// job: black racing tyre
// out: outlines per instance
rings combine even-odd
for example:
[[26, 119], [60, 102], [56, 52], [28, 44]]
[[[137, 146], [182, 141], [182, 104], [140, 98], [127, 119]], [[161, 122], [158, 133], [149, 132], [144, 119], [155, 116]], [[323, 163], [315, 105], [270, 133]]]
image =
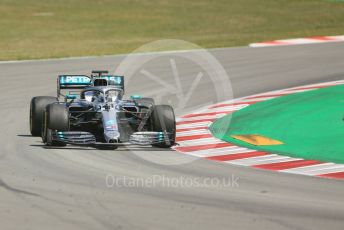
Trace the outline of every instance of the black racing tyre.
[[42, 139], [45, 144], [52, 146], [64, 146], [67, 144], [52, 140], [52, 132], [53, 130], [62, 131], [68, 131], [69, 129], [69, 114], [68, 110], [64, 104], [48, 104], [45, 110], [44, 117], [44, 121], [42, 125]]
[[30, 131], [32, 136], [40, 136], [41, 134], [44, 111], [47, 105], [58, 101], [56, 97], [42, 96], [37, 96], [39, 97], [34, 97], [31, 99], [30, 106]]
[[63, 104], [59, 104], [55, 103], [57, 104], [51, 104], [46, 107], [47, 121], [47, 127], [53, 130], [64, 131], [68, 131], [69, 129], [69, 113], [67, 107]]
[[161, 148], [168, 148], [174, 145], [175, 144], [176, 128], [176, 124], [174, 111], [172, 107], [168, 105], [155, 105], [151, 114], [151, 118], [152, 130], [158, 132], [164, 132], [171, 133], [171, 137], [169, 141], [165, 141], [164, 143], [154, 144], [153, 146]]

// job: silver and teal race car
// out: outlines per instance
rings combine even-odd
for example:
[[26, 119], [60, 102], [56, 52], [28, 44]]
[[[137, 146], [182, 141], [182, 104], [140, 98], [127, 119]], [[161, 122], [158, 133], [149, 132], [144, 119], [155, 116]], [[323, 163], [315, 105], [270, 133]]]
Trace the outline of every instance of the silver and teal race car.
[[176, 125], [174, 111], [172, 107], [168, 105], [155, 105], [153, 98], [144, 98], [138, 95], [133, 95], [128, 99], [123, 99], [124, 91], [124, 76], [109, 75], [107, 71], [92, 71], [91, 76], [81, 75], [59, 75], [57, 81], [57, 97], [39, 96], [32, 98], [30, 106], [30, 131], [33, 136], [41, 136], [44, 143], [50, 146], [64, 146], [68, 144], [92, 146], [99, 148], [108, 148], [115, 149], [120, 145], [125, 144], [150, 145], [163, 148], [169, 148], [175, 144], [176, 130]]

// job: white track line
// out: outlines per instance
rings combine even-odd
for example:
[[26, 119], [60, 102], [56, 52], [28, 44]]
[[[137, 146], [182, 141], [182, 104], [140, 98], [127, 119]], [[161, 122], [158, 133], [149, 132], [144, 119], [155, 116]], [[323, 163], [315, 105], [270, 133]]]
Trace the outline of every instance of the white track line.
[[263, 42], [257, 43], [253, 43], [249, 44], [249, 46], [255, 48], [260, 47], [264, 47], [283, 46], [294, 45], [309, 44], [328, 43], [339, 42], [343, 42], [344, 40], [344, 36], [340, 35], [341, 36], [324, 36], [316, 37], [302, 38], [286, 39], [270, 41]]
[[178, 132], [176, 134], [177, 137], [188, 136], [203, 134], [211, 134], [211, 132], [207, 129], [203, 129], [201, 130], [194, 130], [190, 131]]
[[182, 146], [191, 146], [200, 145], [209, 144], [224, 143], [226, 142], [223, 142], [223, 141], [213, 137], [209, 137], [211, 138], [207, 138], [192, 140], [190, 140], [178, 142], [179, 145]]
[[246, 158], [237, 160], [229, 161], [225, 161], [232, 164], [233, 164], [245, 166], [249, 166], [265, 164], [281, 162], [283, 162], [292, 161], [296, 159], [290, 157], [278, 155], [276, 154], [270, 154], [270, 155], [255, 157]]
[[344, 165], [332, 163], [320, 163], [320, 164], [309, 166], [302, 167], [284, 170], [280, 170], [283, 172], [286, 172], [295, 174], [312, 175], [317, 175], [344, 171]]
[[203, 157], [217, 156], [224, 155], [228, 155], [241, 153], [252, 152], [256, 150], [253, 150], [241, 147], [235, 146], [229, 146], [231, 147], [226, 147], [213, 149], [203, 150], [189, 152], [189, 154], [196, 156]]
[[187, 124], [177, 125], [177, 129], [182, 129], [193, 128], [202, 127], [206, 127], [212, 123], [213, 122], [198, 122], [200, 123], [195, 123]]

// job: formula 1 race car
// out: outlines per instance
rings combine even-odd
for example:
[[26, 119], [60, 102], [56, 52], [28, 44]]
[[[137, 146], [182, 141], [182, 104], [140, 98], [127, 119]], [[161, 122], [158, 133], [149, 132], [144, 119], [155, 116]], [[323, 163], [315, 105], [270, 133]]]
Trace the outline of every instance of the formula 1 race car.
[[[32, 98], [30, 106], [30, 131], [33, 136], [41, 136], [44, 143], [49, 146], [64, 146], [68, 144], [92, 146], [99, 148], [105, 148], [116, 149], [119, 145], [127, 143], [142, 145], [151, 145], [162, 148], [169, 148], [175, 144], [176, 130], [176, 125], [174, 111], [172, 107], [168, 105], [155, 105], [153, 98], [144, 98], [138, 95], [132, 95], [130, 99], [123, 99], [124, 89], [124, 76], [109, 75], [107, 71], [92, 71], [91, 76], [81, 75], [59, 75], [57, 81], [57, 97], [40, 96]], [[66, 90], [66, 94], [61, 92]]]

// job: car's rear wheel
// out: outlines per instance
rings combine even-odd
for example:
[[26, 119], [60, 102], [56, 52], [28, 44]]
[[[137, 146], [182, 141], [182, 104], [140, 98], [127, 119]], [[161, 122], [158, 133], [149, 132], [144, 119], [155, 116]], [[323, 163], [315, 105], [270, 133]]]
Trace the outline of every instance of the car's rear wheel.
[[44, 111], [47, 105], [58, 101], [56, 97], [42, 96], [37, 96], [39, 97], [34, 97], [31, 99], [30, 106], [30, 131], [32, 136], [40, 136], [41, 134], [43, 119]]
[[62, 142], [54, 140], [53, 140], [52, 136], [52, 132], [55, 131], [68, 131], [69, 129], [69, 114], [68, 110], [65, 106], [64, 104], [49, 104], [46, 108], [44, 113], [44, 117], [42, 127], [42, 139], [45, 144], [51, 146], [65, 146], [66, 144]]
[[155, 105], [151, 114], [151, 118], [152, 130], [158, 132], [165, 132], [170, 134], [170, 138], [164, 142], [162, 143], [154, 144], [153, 146], [161, 148], [168, 148], [174, 145], [175, 143], [176, 131], [176, 127], [175, 116], [174, 111], [172, 107], [168, 105]]

